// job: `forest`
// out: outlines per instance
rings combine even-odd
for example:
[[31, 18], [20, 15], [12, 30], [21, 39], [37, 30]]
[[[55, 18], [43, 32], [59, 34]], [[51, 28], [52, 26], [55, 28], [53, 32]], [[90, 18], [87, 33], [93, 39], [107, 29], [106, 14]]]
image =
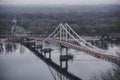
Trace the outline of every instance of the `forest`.
[[4, 5], [0, 5], [0, 34], [6, 34], [10, 29], [13, 24], [12, 25], [12, 20], [15, 16], [17, 20], [17, 26], [18, 24], [21, 28], [22, 27], [28, 31], [29, 31], [34, 34], [43, 34], [47, 35], [51, 33], [57, 26], [60, 23], [68, 23], [79, 35], [90, 36], [105, 36], [114, 33], [120, 33], [120, 6], [118, 5], [98, 5], [90, 6], [92, 5], [84, 6], [75, 5], [61, 6], [63, 5], [57, 6], [58, 5], [46, 6], [35, 5], [29, 6], [20, 6]]

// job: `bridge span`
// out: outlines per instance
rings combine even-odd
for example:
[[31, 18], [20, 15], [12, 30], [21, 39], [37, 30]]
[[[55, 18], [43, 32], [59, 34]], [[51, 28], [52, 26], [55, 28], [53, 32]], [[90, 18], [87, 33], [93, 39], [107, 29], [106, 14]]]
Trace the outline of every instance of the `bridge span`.
[[[47, 38], [35, 37], [27, 37], [30, 39], [38, 40], [42, 40], [48, 42], [54, 42], [60, 44], [61, 46], [65, 46], [65, 47], [74, 49], [79, 51], [83, 51], [87, 53], [87, 54], [103, 60], [104, 60], [114, 63], [118, 65], [120, 65], [120, 57], [115, 56], [111, 55], [105, 51], [99, 48], [98, 48], [95, 46], [89, 43], [77, 34], [67, 23], [64, 25], [60, 24]], [[72, 39], [73, 41], [70, 40]]]
[[74, 49], [80, 51], [84, 51], [89, 55], [93, 56], [100, 59], [105, 60], [109, 62], [112, 62], [118, 65], [120, 65], [120, 62], [119, 64], [120, 60], [120, 57], [118, 57], [111, 55], [105, 54], [98, 52], [90, 50], [85, 47], [81, 46], [79, 46], [69, 43], [61, 41], [61, 42], [57, 40], [52, 39], [48, 39], [48, 42], [54, 42], [58, 43], [63, 46]]

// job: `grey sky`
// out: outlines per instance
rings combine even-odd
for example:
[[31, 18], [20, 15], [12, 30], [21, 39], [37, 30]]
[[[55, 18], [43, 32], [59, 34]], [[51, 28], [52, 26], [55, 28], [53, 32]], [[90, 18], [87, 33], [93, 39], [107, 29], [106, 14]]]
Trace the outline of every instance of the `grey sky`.
[[120, 4], [120, 0], [0, 0], [0, 4], [12, 4], [16, 5], [20, 4], [18, 5], [25, 4], [23, 5], [30, 4], [40, 4], [44, 5], [57, 4], [69, 4], [67, 5], [72, 4], [78, 4], [82, 5], [87, 4]]

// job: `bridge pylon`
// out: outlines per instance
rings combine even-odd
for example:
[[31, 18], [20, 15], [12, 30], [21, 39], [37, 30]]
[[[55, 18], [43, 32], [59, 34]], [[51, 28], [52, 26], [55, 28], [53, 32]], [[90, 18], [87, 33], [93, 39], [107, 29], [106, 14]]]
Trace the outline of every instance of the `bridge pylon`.
[[81, 46], [86, 48], [90, 50], [102, 53], [105, 53], [105, 51], [99, 48], [98, 48], [95, 46], [89, 43], [81, 37], [70, 27], [68, 23], [65, 23], [64, 26], [61, 22], [54, 31], [49, 35], [47, 39], [52, 39], [57, 40], [61, 42], [65, 42], [73, 44], [77, 46]]

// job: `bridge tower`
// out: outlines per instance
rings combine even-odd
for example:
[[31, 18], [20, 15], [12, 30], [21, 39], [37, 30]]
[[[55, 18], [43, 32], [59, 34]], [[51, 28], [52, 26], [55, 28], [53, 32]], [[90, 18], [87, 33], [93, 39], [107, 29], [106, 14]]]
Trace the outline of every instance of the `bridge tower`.
[[[120, 58], [109, 54], [108, 53], [107, 51], [99, 48], [94, 45], [92, 45], [92, 44], [88, 42], [76, 33], [70, 26], [70, 24], [69, 26], [66, 22], [66, 24], [59, 24], [56, 28], [45, 40], [52, 41], [50, 42], [55, 42], [61, 44], [63, 46], [73, 48], [73, 49], [85, 51], [85, 53], [86, 53], [93, 56], [97, 58], [103, 59], [103, 58], [111, 62], [115, 62], [113, 63], [120, 65], [119, 63], [120, 59]], [[71, 60], [72, 56], [68, 56], [67, 54], [62, 56], [61, 57], [62, 61], [64, 59], [66, 59], [66, 57], [69, 57]], [[62, 49], [61, 50], [62, 52]], [[67, 52], [67, 49], [66, 50]]]
[[59, 24], [55, 30], [46, 38], [47, 41], [47, 39], [51, 40], [49, 39], [53, 40], [58, 41], [61, 43], [68, 43], [79, 47], [80, 46], [81, 46], [88, 49], [92, 51], [95, 51], [99, 53], [99, 52], [104, 53], [105, 53], [105, 51], [91, 44], [85, 40], [80, 36], [66, 23], [67, 24], [62, 25], [64, 24]]

